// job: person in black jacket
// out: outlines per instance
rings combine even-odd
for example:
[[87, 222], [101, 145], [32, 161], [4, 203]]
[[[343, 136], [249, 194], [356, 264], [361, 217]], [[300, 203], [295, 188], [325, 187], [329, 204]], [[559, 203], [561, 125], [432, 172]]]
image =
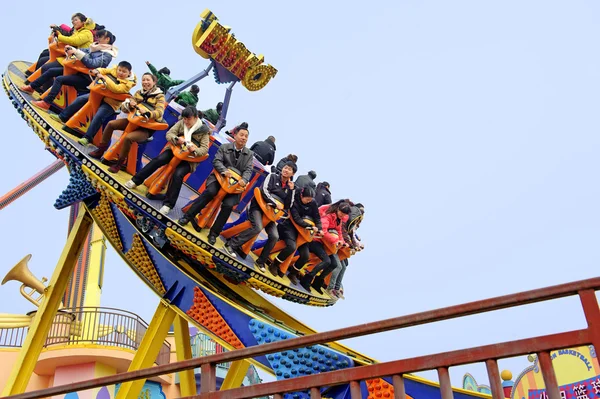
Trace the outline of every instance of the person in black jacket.
[[[248, 139], [249, 133], [247, 129], [238, 129], [236, 133], [234, 142], [221, 145], [217, 152], [213, 161], [214, 170], [207, 179], [205, 189], [202, 193], [193, 203], [186, 213], [179, 219], [178, 223], [183, 226], [190, 222], [197, 231], [201, 231], [199, 227], [195, 222], [195, 217], [217, 194], [221, 188], [214, 173], [220, 173], [224, 176], [229, 177], [231, 173], [227, 168], [233, 168], [240, 171], [242, 179], [239, 184], [244, 187], [251, 179], [253, 168], [253, 153], [245, 145]], [[240, 200], [240, 194], [227, 194], [224, 198], [222, 202], [220, 211], [211, 228], [208, 237], [208, 242], [212, 245], [214, 245], [230, 215], [234, 206], [238, 204]]]
[[326, 182], [321, 182], [317, 185], [316, 192], [315, 202], [316, 202], [318, 207], [332, 203], [330, 188], [330, 183]]
[[276, 166], [272, 166], [271, 168], [271, 172], [276, 173], [274, 172], [281, 173], [282, 169], [286, 162], [291, 161], [296, 164], [298, 159], [298, 157], [297, 156], [293, 154], [289, 154], [278, 162]]
[[249, 149], [254, 152], [255, 158], [265, 166], [273, 164], [276, 150], [275, 141], [276, 140], [274, 136], [269, 136], [266, 140], [262, 141], [258, 141], [253, 144]]
[[[313, 199], [315, 195], [315, 190], [309, 187], [304, 188], [300, 190], [296, 187], [296, 195], [292, 206], [290, 212], [294, 222], [301, 228], [318, 231], [321, 235], [322, 226], [318, 208]], [[279, 266], [291, 255], [297, 250], [303, 258], [309, 258], [309, 249], [308, 242], [297, 248], [296, 243], [298, 236], [298, 231], [289, 218], [278, 225], [279, 238], [284, 241], [286, 245], [274, 259], [272, 264], [268, 267], [272, 275], [280, 275], [281, 273]], [[289, 268], [288, 275], [292, 283], [297, 284], [298, 282], [297, 276], [299, 271], [292, 266]], [[309, 218], [314, 222], [314, 226], [304, 220], [305, 218]]]
[[314, 180], [317, 176], [316, 172], [314, 170], [310, 170], [307, 175], [302, 175], [298, 177], [297, 176], [296, 183], [295, 181], [297, 187], [300, 188], [311, 187], [313, 190], [316, 189], [316, 185], [314, 181]]
[[[229, 240], [229, 242], [225, 244], [224, 248], [227, 253], [234, 257], [236, 252], [241, 253], [240, 248], [245, 243], [261, 232], [264, 227], [268, 237], [266, 243], [263, 248], [261, 255], [256, 259], [256, 264], [261, 271], [265, 271], [265, 264], [267, 263], [268, 257], [275, 244], [279, 239], [276, 222], [270, 222], [263, 226], [262, 222], [263, 212], [255, 197], [252, 199], [248, 213], [248, 220], [250, 220], [252, 227], [243, 231]], [[267, 176], [260, 190], [263, 199], [269, 204], [276, 207], [280, 210], [288, 209], [293, 205], [294, 184], [291, 179], [297, 168], [293, 162], [288, 162], [282, 169], [281, 174], [276, 173], [272, 173]], [[279, 202], [276, 202], [276, 197]]]

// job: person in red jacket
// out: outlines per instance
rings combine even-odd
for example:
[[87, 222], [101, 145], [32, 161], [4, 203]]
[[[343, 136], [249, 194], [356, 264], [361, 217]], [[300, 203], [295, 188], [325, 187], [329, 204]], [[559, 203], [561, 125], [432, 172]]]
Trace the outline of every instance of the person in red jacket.
[[[344, 200], [341, 200], [333, 204], [320, 207], [319, 211], [321, 219], [322, 229], [324, 233], [322, 238], [316, 237], [309, 245], [309, 251], [320, 258], [321, 262], [314, 267], [311, 271], [305, 274], [300, 281], [301, 286], [310, 292], [311, 286], [321, 294], [325, 277], [331, 273], [338, 266], [336, 257], [328, 255], [325, 250], [324, 245], [325, 241], [339, 248], [345, 244], [342, 233], [342, 225], [347, 218], [351, 208], [349, 203]], [[308, 260], [299, 258], [295, 266], [297, 270], [302, 269]], [[332, 233], [331, 230], [337, 231], [337, 235]], [[318, 277], [319, 272], [322, 272]]]

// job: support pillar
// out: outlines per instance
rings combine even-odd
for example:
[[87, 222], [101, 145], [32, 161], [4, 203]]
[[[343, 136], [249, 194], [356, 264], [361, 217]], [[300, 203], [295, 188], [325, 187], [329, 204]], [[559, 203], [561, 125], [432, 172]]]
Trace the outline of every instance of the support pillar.
[[241, 386], [251, 364], [248, 360], [244, 359], [232, 362], [224, 380], [221, 385], [220, 390], [224, 390], [238, 388]]
[[[158, 306], [139, 347], [127, 371], [135, 371], [152, 367], [167, 336], [176, 314], [165, 301], [161, 300]], [[117, 394], [116, 399], [137, 399], [145, 383], [146, 379], [126, 382], [121, 385]]]
[[[189, 332], [188, 321], [178, 314], [174, 321], [174, 330], [176, 349], [177, 361], [188, 360], [192, 358], [191, 343]], [[197, 390], [195, 377], [193, 369], [179, 371], [180, 391], [180, 396], [185, 397], [197, 395]]]
[[45, 291], [43, 300], [32, 321], [24, 343], [1, 395], [8, 396], [24, 393], [39, 357], [56, 314], [62, 301], [65, 290], [93, 222], [86, 208], [82, 206], [68, 238], [48, 286]]

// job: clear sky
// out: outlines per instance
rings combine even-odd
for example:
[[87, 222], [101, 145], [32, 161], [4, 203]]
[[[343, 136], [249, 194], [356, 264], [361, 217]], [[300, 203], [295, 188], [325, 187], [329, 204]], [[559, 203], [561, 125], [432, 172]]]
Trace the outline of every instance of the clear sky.
[[[277, 159], [291, 152], [299, 154], [299, 172], [318, 171], [318, 181], [330, 181], [334, 198], [350, 198], [365, 205], [367, 214], [359, 232], [367, 250], [352, 258], [344, 281], [346, 300], [324, 310], [273, 299], [278, 305], [320, 331], [591, 277], [598, 276], [600, 225], [597, 151], [600, 144], [598, 114], [600, 85], [598, 48], [600, 3], [593, 1], [404, 1], [202, 2], [183, 1], [170, 4], [153, 0], [133, 0], [126, 3], [91, 3], [76, 9], [64, 2], [31, 1], [26, 13], [17, 1], [3, 3], [4, 16], [0, 29], [3, 40], [0, 63], [3, 67], [13, 60], [34, 60], [47, 42], [48, 24], [68, 22], [72, 13], [80, 11], [104, 25], [117, 36], [118, 59], [131, 61], [138, 75], [146, 69], [145, 60], [171, 68], [173, 78], [191, 77], [209, 64], [192, 50], [191, 33], [203, 8], [210, 8], [251, 51], [265, 55], [265, 60], [280, 71], [262, 92], [249, 92], [240, 86], [234, 90], [228, 123], [250, 122], [250, 143], [274, 134], [278, 148]], [[575, 299], [540, 305], [352, 340], [347, 344], [380, 360], [390, 360], [584, 327], [584, 321]], [[69, 180], [65, 169], [0, 213], [0, 276], [25, 255], [32, 252], [31, 270], [38, 276], [50, 276], [65, 242], [68, 210], [56, 211], [52, 205]], [[5, 151], [0, 159], [0, 195], [6, 192], [55, 160], [5, 99], [0, 100]], [[136, 312], [149, 321], [158, 300], [109, 249], [102, 304]], [[32, 310], [13, 284], [0, 288], [0, 312], [21, 313]], [[225, 87], [208, 78], [201, 82], [199, 109], [211, 107], [222, 98]], [[460, 386], [463, 373], [470, 370], [480, 382], [487, 382], [482, 364], [452, 369], [453, 385]], [[528, 363], [524, 358], [499, 363], [518, 374]], [[136, 299], [124, 302], [124, 291]]]

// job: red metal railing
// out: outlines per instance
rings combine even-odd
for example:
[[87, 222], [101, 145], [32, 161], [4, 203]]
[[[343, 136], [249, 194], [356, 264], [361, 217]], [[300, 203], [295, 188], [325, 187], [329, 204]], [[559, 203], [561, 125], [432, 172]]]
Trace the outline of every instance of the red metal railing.
[[[312, 399], [321, 397], [319, 388], [349, 383], [352, 399], [361, 398], [360, 384], [362, 380], [391, 376], [395, 390], [395, 397], [405, 399], [403, 374], [436, 369], [438, 374], [442, 399], [453, 399], [453, 394], [448, 371], [448, 367], [485, 361], [494, 399], [504, 399], [497, 363], [497, 359], [533, 353], [537, 353], [549, 399], [561, 399], [549, 352], [556, 349], [592, 344], [600, 349], [600, 309], [594, 292], [600, 289], [600, 278], [586, 280], [458, 305], [414, 314], [271, 343], [136, 371], [129, 372], [11, 396], [10, 399], [36, 399], [171, 373], [201, 366], [201, 393], [197, 398], [250, 398], [271, 395], [276, 399], [281, 399], [283, 393], [310, 390]], [[588, 326], [584, 329], [425, 356], [370, 365], [216, 392], [216, 364], [251, 358], [271, 353], [393, 330], [497, 310], [565, 297], [579, 295]]]

